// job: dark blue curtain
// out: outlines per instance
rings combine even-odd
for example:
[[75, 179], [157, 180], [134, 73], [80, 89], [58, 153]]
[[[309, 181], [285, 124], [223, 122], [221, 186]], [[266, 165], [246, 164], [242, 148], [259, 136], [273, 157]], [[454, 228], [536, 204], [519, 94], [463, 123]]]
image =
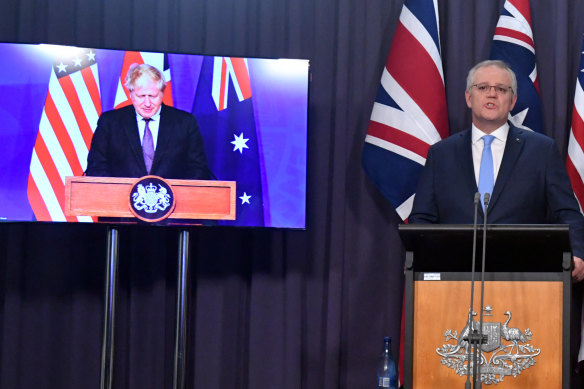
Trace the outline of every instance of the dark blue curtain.
[[[80, 46], [243, 56], [308, 58], [311, 62], [312, 77], [309, 113], [307, 227], [304, 231], [221, 228], [193, 228], [187, 367], [189, 388], [363, 388], [375, 385], [376, 363], [384, 335], [393, 336], [397, 353], [403, 284], [403, 249], [396, 229], [400, 219], [363, 174], [360, 163], [362, 144], [377, 87], [403, 0], [102, 0], [3, 0], [0, 4], [0, 41], [54, 43]], [[0, 388], [98, 388], [107, 230], [102, 226], [26, 223], [0, 223]], [[179, 230], [128, 226], [120, 228], [120, 284], [116, 321], [114, 388], [143, 389], [172, 387], [177, 250]], [[583, 0], [532, 1], [532, 13], [546, 133], [554, 138], [565, 155], [584, 21]], [[451, 128], [456, 133], [471, 124], [463, 96], [466, 71], [477, 61], [488, 58], [492, 36], [503, 1], [465, 0], [439, 0], [443, 55]]]

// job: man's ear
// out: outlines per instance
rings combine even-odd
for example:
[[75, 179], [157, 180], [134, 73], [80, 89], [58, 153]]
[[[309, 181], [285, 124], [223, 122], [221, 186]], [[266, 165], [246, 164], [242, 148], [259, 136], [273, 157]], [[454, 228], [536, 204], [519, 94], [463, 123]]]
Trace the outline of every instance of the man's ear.
[[470, 99], [471, 99], [470, 93], [467, 89], [465, 92], [465, 97], [466, 103], [469, 109], [470, 107], [471, 109], [471, 103]]
[[514, 107], [518, 98], [517, 94], [514, 94], [511, 106], [510, 111], [513, 110]]

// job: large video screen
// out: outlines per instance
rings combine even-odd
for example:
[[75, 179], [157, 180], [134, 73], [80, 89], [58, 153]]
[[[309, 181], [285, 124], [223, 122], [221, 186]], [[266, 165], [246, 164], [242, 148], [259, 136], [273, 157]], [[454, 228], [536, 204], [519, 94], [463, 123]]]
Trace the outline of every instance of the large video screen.
[[[209, 169], [213, 180], [236, 182], [235, 219], [216, 221], [221, 225], [290, 228], [305, 228], [307, 153], [307, 121], [309, 78], [309, 64], [308, 60], [290, 59], [242, 58], [116, 50], [35, 44], [0, 43], [0, 217], [1, 221], [99, 222], [100, 218], [80, 215], [72, 216], [65, 213], [65, 189], [66, 177], [84, 176], [95, 130], [101, 114], [133, 104], [125, 84], [126, 73], [132, 63], [149, 64], [161, 70], [167, 83], [163, 104], [193, 114], [198, 124]], [[97, 195], [107, 199], [108, 192]]]

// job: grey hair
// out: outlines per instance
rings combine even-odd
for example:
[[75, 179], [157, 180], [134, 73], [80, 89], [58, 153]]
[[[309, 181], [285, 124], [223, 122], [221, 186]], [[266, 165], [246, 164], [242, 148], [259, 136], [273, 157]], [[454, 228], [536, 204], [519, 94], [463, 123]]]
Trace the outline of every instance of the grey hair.
[[511, 78], [511, 88], [514, 95], [518, 94], [517, 93], [517, 80], [516, 76], [514, 72], [504, 61], [498, 60], [487, 60], [480, 62], [471, 68], [468, 74], [466, 82], [466, 89], [469, 93], [474, 81], [474, 77], [477, 70], [485, 67], [494, 66], [499, 68], [508, 72]]
[[163, 74], [160, 70], [153, 66], [146, 64], [139, 64], [135, 63], [130, 65], [125, 81], [125, 86], [130, 92], [134, 90], [136, 83], [144, 76], [157, 83], [157, 87], [163, 93], [166, 86], [166, 82]]

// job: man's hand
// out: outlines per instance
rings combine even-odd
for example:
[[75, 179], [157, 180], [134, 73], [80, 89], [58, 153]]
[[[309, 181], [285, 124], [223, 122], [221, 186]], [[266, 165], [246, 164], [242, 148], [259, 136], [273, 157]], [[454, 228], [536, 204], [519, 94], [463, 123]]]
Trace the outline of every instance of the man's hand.
[[574, 264], [574, 268], [572, 272], [572, 278], [574, 282], [579, 282], [583, 280], [584, 278], [584, 260], [578, 257], [574, 256], [573, 259]]

